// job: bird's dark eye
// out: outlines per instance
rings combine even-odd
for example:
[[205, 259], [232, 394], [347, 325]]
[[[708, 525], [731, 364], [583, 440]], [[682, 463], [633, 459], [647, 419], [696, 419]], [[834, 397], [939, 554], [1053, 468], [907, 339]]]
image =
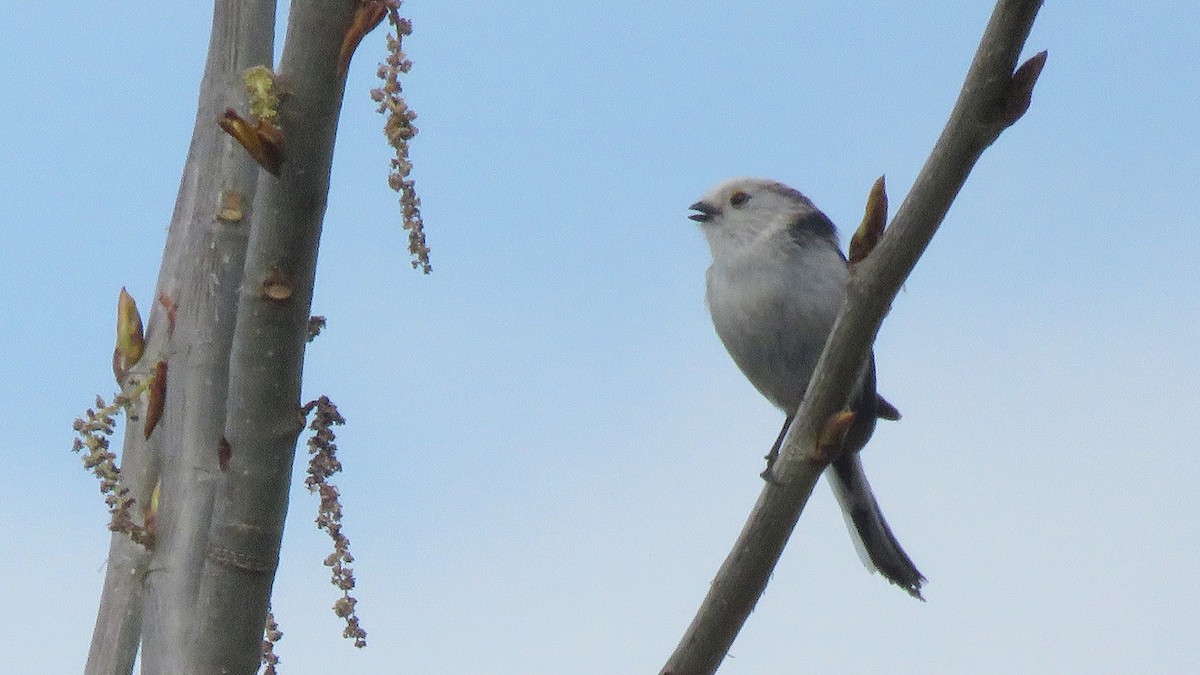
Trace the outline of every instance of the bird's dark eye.
[[750, 195], [742, 191], [737, 191], [731, 195], [729, 202], [732, 207], [739, 207], [745, 204], [750, 199]]

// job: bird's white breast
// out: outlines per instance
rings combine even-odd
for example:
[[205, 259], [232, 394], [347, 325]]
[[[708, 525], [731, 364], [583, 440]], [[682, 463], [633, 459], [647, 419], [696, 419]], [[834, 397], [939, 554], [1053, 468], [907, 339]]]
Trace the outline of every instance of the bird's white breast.
[[844, 299], [847, 270], [842, 256], [828, 243], [815, 241], [800, 247], [787, 238], [770, 237], [719, 252], [714, 248], [714, 262], [707, 272], [707, 300], [717, 333], [735, 361], [758, 390], [776, 405], [790, 414], [797, 408]]

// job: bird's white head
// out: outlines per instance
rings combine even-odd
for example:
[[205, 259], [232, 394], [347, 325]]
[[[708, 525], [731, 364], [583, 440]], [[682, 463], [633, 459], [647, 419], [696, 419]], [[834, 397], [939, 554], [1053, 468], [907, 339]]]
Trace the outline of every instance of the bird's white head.
[[813, 237], [829, 241], [837, 248], [837, 235], [833, 224], [800, 192], [782, 183], [768, 179], [740, 177], [727, 180], [716, 186], [689, 208], [696, 212], [688, 217], [699, 223], [709, 243], [715, 258], [750, 247], [755, 243], [777, 237], [788, 237], [801, 244], [804, 238]]

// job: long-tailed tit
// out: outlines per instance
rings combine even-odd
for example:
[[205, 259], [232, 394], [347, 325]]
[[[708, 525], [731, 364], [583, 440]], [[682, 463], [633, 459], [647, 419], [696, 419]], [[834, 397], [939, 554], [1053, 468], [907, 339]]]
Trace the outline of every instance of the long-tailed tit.
[[[749, 381], [788, 417], [768, 459], [773, 459], [801, 401], [844, 299], [849, 266], [839, 247], [835, 225], [801, 193], [779, 182], [739, 177], [720, 184], [690, 207], [710, 246], [713, 261], [707, 272], [707, 302], [718, 336]], [[864, 473], [859, 452], [873, 433], [876, 417], [898, 419], [899, 413], [876, 393], [875, 369], [872, 355], [848, 405], [857, 415], [846, 439], [845, 449], [826, 472], [864, 563], [920, 600], [923, 578], [889, 529]]]

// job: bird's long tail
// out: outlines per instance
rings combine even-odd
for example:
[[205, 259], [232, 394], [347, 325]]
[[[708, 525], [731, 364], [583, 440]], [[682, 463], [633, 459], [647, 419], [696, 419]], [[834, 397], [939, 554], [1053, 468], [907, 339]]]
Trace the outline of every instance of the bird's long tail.
[[920, 590], [925, 579], [904, 551], [888, 526], [874, 497], [857, 452], [846, 452], [832, 464], [827, 474], [836, 497], [842, 509], [857, 549], [865, 564], [870, 568], [876, 569], [892, 583], [902, 588], [915, 598], [923, 600]]

